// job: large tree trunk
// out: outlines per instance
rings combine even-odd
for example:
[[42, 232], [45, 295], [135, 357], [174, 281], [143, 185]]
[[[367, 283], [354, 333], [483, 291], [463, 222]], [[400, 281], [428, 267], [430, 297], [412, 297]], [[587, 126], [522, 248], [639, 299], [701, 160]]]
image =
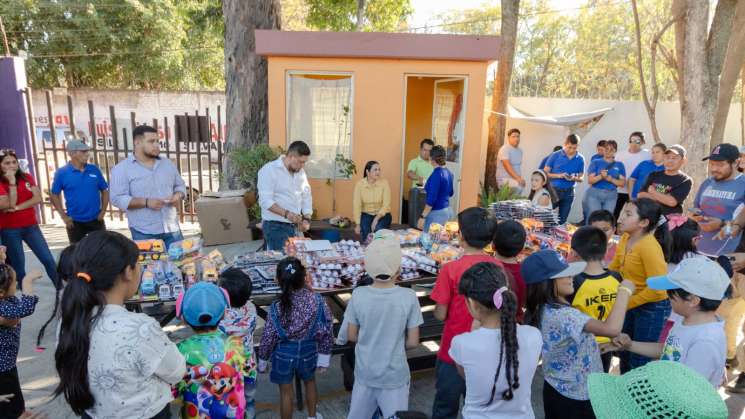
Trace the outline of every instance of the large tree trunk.
[[741, 87], [740, 110], [740, 115], [741, 137], [741, 143], [745, 146], [745, 63], [742, 68], [741, 77]]
[[357, 13], [355, 27], [355, 31], [360, 32], [358, 31], [362, 31], [364, 20], [364, 15], [366, 4], [366, 0], [357, 0]]
[[225, 24], [225, 65], [227, 130], [222, 187], [231, 189], [238, 188], [237, 175], [229, 154], [234, 150], [268, 142], [268, 121], [267, 117], [268, 101], [268, 65], [265, 57], [258, 56], [255, 52], [255, 29], [280, 29], [281, 16], [279, 0], [223, 0], [223, 12]]
[[724, 133], [728, 115], [731, 105], [735, 87], [739, 76], [739, 72], [745, 63], [745, 28], [745, 1], [740, 1], [737, 6], [734, 14], [733, 23], [731, 27], [737, 30], [732, 30], [723, 64], [721, 75], [719, 79], [719, 94], [712, 133], [711, 146], [724, 142]]
[[508, 100], [516, 45], [519, 8], [520, 0], [501, 0], [501, 47], [497, 73], [494, 83], [491, 111], [488, 121], [489, 129], [485, 176], [485, 183], [496, 188], [496, 181], [495, 177], [497, 162], [497, 155], [499, 148], [502, 144], [506, 127], [506, 119], [505, 114]]

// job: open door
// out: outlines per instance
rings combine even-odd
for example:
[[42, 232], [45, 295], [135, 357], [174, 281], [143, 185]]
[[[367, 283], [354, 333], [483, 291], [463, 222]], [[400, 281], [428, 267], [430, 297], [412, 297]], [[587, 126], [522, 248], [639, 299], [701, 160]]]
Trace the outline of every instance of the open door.
[[432, 138], [436, 145], [442, 145], [447, 151], [447, 168], [454, 174], [454, 194], [450, 204], [453, 215], [458, 213], [460, 197], [461, 170], [461, 150], [463, 146], [465, 114], [465, 102], [464, 98], [465, 82], [463, 78], [438, 79], [434, 83], [434, 94], [432, 128]]

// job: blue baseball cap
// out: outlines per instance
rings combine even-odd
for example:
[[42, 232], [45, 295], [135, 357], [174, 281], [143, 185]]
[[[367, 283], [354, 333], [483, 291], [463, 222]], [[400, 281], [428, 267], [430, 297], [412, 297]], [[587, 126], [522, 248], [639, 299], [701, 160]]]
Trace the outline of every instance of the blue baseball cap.
[[206, 282], [198, 282], [189, 288], [183, 296], [178, 299], [177, 304], [180, 308], [181, 315], [185, 322], [191, 326], [202, 327], [213, 327], [218, 325], [219, 321], [223, 318], [225, 311], [229, 304], [229, 300], [224, 290], [212, 283]]
[[535, 284], [547, 281], [551, 279], [566, 277], [572, 277], [584, 271], [587, 264], [584, 262], [579, 262], [567, 263], [565, 259], [557, 252], [549, 249], [537, 251], [526, 258], [521, 265], [521, 274], [526, 285]]

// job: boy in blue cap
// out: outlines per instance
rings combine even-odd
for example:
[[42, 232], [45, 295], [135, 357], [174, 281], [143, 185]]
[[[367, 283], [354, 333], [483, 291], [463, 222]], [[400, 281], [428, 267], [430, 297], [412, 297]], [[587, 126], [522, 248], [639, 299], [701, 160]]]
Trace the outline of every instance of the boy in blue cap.
[[226, 292], [212, 283], [201, 282], [194, 285], [177, 299], [177, 314], [196, 332], [193, 336], [178, 344], [179, 350], [186, 359], [187, 367], [186, 377], [176, 387], [179, 397], [183, 399], [182, 417], [187, 418], [213, 419], [222, 418], [243, 418], [245, 414], [244, 380], [248, 367], [243, 340], [240, 336], [228, 336], [217, 328], [229, 304], [229, 298]]

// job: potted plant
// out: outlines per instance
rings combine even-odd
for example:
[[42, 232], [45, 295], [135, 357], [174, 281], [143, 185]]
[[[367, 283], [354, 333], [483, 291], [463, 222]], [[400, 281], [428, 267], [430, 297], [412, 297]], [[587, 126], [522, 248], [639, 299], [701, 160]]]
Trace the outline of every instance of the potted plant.
[[250, 219], [259, 221], [261, 214], [256, 195], [257, 191], [258, 173], [261, 168], [267, 163], [277, 159], [283, 152], [281, 148], [273, 148], [266, 144], [260, 144], [249, 148], [238, 149], [232, 152], [229, 156], [235, 165], [238, 176], [238, 180], [241, 186], [249, 190], [248, 194], [243, 198], [246, 202]]

